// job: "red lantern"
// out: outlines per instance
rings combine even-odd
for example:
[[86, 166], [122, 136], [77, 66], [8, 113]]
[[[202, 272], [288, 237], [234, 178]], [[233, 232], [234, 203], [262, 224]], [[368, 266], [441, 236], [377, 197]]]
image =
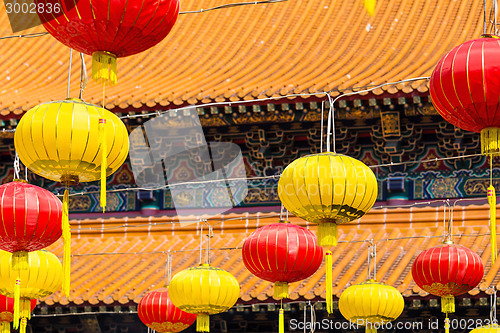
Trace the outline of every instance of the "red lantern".
[[179, 332], [189, 327], [196, 319], [198, 315], [185, 312], [176, 307], [171, 301], [168, 295], [168, 289], [164, 288], [160, 288], [146, 294], [141, 300], [138, 306], [138, 314], [141, 321], [147, 326], [157, 332], [169, 332], [174, 333]]
[[47, 31], [60, 42], [69, 47], [85, 54], [92, 55], [93, 59], [92, 78], [107, 83], [116, 83], [116, 58], [129, 56], [149, 49], [164, 39], [169, 33], [177, 19], [179, 11], [179, 0], [122, 0], [112, 1], [104, 0], [82, 1], [71, 1], [35, 0], [35, 3], [47, 5], [51, 4], [60, 6], [61, 13], [49, 11], [38, 13]]
[[441, 58], [433, 71], [430, 81], [430, 93], [433, 105], [443, 118], [452, 124], [464, 130], [481, 133], [482, 153], [500, 152], [499, 140], [500, 130], [500, 79], [500, 39], [494, 36], [486, 35], [482, 38], [468, 41], [456, 47]]
[[418, 286], [428, 293], [441, 297], [442, 312], [447, 313], [451, 313], [455, 311], [454, 296], [463, 294], [476, 287], [482, 279], [484, 272], [484, 267], [481, 259], [479, 255], [467, 248], [450, 242], [424, 251], [415, 260], [412, 267], [412, 276]]
[[27, 261], [27, 252], [40, 250], [50, 245], [60, 238], [62, 231], [61, 227], [62, 219], [62, 203], [54, 194], [42, 188], [27, 183], [23, 181], [15, 181], [0, 186], [0, 249], [13, 253], [16, 256], [25, 258]]
[[264, 280], [274, 282], [274, 296], [279, 299], [289, 297], [288, 287], [288, 283], [299, 281], [305, 279], [315, 273], [321, 265], [323, 254], [323, 249], [319, 246], [315, 235], [310, 231], [302, 227], [287, 223], [275, 223], [258, 229], [254, 232], [245, 240], [242, 250], [242, 255], [244, 264], [251, 273]]
[[[10, 333], [11, 331], [10, 324], [13, 320], [14, 316], [14, 299], [0, 294], [0, 333]], [[25, 308], [20, 309], [22, 318], [21, 323], [21, 327], [20, 332], [25, 332], [26, 320], [29, 320], [31, 317], [31, 313], [34, 309], [38, 300], [32, 299], [30, 303], [30, 307], [25, 309]], [[28, 303], [22, 303], [23, 306]]]

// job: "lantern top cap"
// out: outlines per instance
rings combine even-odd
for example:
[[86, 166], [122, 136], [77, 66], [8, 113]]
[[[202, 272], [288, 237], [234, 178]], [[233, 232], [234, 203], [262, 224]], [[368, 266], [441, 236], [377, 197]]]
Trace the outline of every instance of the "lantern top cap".
[[500, 37], [500, 36], [499, 36], [492, 34], [483, 34], [482, 33], [481, 38], [492, 38], [499, 39]]
[[455, 243], [450, 239], [446, 239], [448, 240], [443, 241], [443, 244], [451, 245]]
[[13, 182], [20, 183], [27, 183], [29, 182], [23, 179], [13, 179]]

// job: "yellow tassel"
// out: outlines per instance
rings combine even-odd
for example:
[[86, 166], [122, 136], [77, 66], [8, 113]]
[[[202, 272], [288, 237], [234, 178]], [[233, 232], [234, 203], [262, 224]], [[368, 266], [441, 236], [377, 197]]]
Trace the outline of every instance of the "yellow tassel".
[[26, 298], [22, 298], [21, 300], [20, 311], [20, 317], [23, 318], [27, 318], [29, 321], [31, 318], [31, 303], [30, 299]]
[[449, 333], [450, 331], [450, 321], [448, 317], [448, 314], [446, 314], [445, 322], [443, 323], [445, 323], [444, 328], [445, 326], [445, 333]]
[[455, 304], [454, 297], [452, 296], [447, 296], [445, 297], [441, 297], [441, 304], [442, 312], [447, 314], [450, 313], [454, 313], [455, 311]]
[[[491, 259], [493, 265], [497, 257], [497, 253], [496, 230], [496, 198], [495, 189], [491, 184], [487, 190], [487, 195], [488, 201], [490, 208], [490, 231], [491, 253]], [[491, 155], [490, 158], [491, 160]]]
[[0, 333], [10, 333], [11, 331], [10, 327], [10, 323], [8, 322], [3, 321], [1, 322], [0, 323]]
[[325, 247], [336, 246], [337, 244], [337, 224], [335, 223], [320, 223], [318, 227], [318, 241], [320, 246]]
[[63, 276], [62, 291], [65, 296], [69, 298], [70, 282], [70, 277], [71, 255], [71, 234], [69, 222], [69, 213], [68, 209], [69, 201], [69, 192], [67, 188], [64, 193], [63, 200], [62, 232], [64, 249], [63, 262]]
[[103, 209], [103, 213], [105, 212], [106, 202], [106, 179], [107, 175], [106, 171], [107, 167], [107, 153], [108, 155], [107, 146], [107, 142], [106, 119], [102, 118], [99, 121], [101, 125], [101, 150], [102, 154], [101, 159], [101, 177], [100, 182], [101, 186], [100, 201], [100, 205]]
[[13, 270], [17, 271], [24, 270], [28, 270], [29, 268], [29, 255], [27, 251], [17, 251], [12, 254], [12, 262], [11, 266]]
[[500, 152], [500, 128], [494, 127], [489, 127], [481, 130], [481, 148], [482, 154], [489, 154], [496, 153]]
[[368, 327], [368, 325], [365, 329], [365, 333], [376, 333], [377, 331], [377, 329], [371, 328]]
[[333, 271], [332, 252], [330, 251], [326, 251], [325, 256], [325, 271], [326, 279], [325, 277], [326, 291], [326, 305], [328, 315], [333, 313], [333, 285], [332, 287], [333, 282], [332, 271]]
[[19, 325], [20, 313], [20, 289], [21, 281], [19, 277], [18, 277], [15, 284], [14, 289], [14, 308], [13, 323], [14, 329], [18, 329]]
[[103, 85], [115, 85], [117, 82], [117, 63], [116, 56], [108, 52], [98, 52], [93, 52], [92, 59], [92, 78]]
[[287, 282], [275, 282], [274, 285], [274, 298], [278, 299], [289, 298], [289, 286]]
[[20, 331], [18, 332], [22, 333], [26, 333], [27, 320], [26, 318], [22, 318], [21, 320]]
[[279, 311], [279, 333], [284, 333], [284, 311], [285, 310], [281, 309]]
[[196, 329], [197, 332], [209, 332], [210, 325], [209, 322], [209, 315], [205, 314], [198, 314], [197, 318]]
[[370, 16], [373, 16], [375, 12], [376, 0], [364, 0], [364, 5], [366, 10]]

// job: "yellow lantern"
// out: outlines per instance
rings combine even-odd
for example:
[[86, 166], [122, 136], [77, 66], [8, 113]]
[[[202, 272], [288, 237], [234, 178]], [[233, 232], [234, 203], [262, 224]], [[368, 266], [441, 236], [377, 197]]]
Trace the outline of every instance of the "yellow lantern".
[[[79, 182], [87, 182], [101, 180], [101, 196], [100, 203], [103, 209], [106, 205], [106, 177], [115, 172], [124, 162], [128, 154], [129, 145], [127, 129], [121, 120], [114, 114], [100, 107], [75, 99], [68, 99], [63, 101], [58, 101], [40, 104], [29, 110], [21, 119], [15, 131], [14, 140], [15, 147], [20, 159], [25, 166], [36, 174], [54, 181], [63, 183], [66, 187]], [[70, 230], [68, 216], [69, 193], [66, 188], [63, 199], [63, 214], [62, 221], [64, 245], [64, 271], [66, 276], [63, 289], [66, 295], [69, 288], [70, 262]]]
[[469, 332], [471, 333], [500, 333], [500, 326], [497, 324], [491, 324], [493, 325], [488, 325], [479, 327], [474, 329]]
[[15, 148], [23, 164], [35, 173], [48, 179], [68, 185], [80, 182], [87, 182], [100, 180], [105, 182], [105, 178], [115, 172], [124, 162], [128, 154], [129, 145], [127, 129], [121, 120], [114, 114], [101, 107], [75, 99], [68, 99], [63, 101], [58, 101], [40, 104], [29, 110], [21, 119], [16, 129], [14, 139]]
[[172, 302], [175, 306], [184, 311], [190, 313], [197, 314], [197, 332], [209, 332], [209, 315], [223, 312], [229, 309], [237, 302], [240, 292], [240, 288], [237, 279], [229, 273], [221, 269], [213, 267], [207, 264], [203, 264], [196, 267], [191, 267], [176, 274], [172, 279], [169, 286], [169, 295]]
[[19, 327], [19, 318], [21, 318], [21, 333], [25, 332], [27, 321], [31, 316], [31, 299], [36, 299], [51, 295], [61, 286], [63, 271], [62, 266], [58, 258], [53, 254], [44, 250], [28, 252], [28, 268], [26, 269], [17, 271], [12, 268], [13, 255], [9, 252], [5, 251], [0, 251], [0, 293], [8, 297], [14, 298], [14, 328]]
[[391, 286], [376, 282], [372, 278], [363, 283], [354, 285], [347, 288], [342, 294], [339, 300], [339, 309], [342, 315], [348, 320], [366, 328], [366, 333], [373, 333], [377, 332], [377, 328], [388, 322], [395, 320], [400, 316], [404, 308], [404, 301], [402, 295], [398, 290]]
[[319, 224], [318, 238], [320, 246], [333, 246], [337, 244], [337, 224], [348, 223], [363, 216], [373, 205], [377, 197], [378, 189], [376, 177], [369, 167], [360, 161], [344, 155], [328, 152], [307, 156], [297, 159], [285, 168], [279, 180], [278, 187], [279, 197], [285, 208], [297, 216], [310, 222]]

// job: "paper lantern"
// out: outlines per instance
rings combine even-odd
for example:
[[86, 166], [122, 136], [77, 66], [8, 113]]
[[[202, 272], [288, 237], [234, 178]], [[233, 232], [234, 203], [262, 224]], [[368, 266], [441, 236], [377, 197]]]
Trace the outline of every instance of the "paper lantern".
[[[10, 323], [14, 320], [14, 299], [0, 294], [0, 333], [11, 333]], [[24, 318], [30, 319], [32, 311], [33, 311], [37, 303], [37, 299], [33, 299], [28, 303], [22, 303], [23, 307], [20, 309], [21, 317]], [[27, 323], [23, 319], [24, 325], [21, 324], [20, 333], [24, 333]]]
[[470, 331], [470, 333], [500, 333], [500, 326], [497, 324], [491, 324], [493, 325], [488, 325], [476, 328]]
[[198, 315], [196, 331], [200, 332], [209, 332], [209, 315], [224, 312], [233, 306], [237, 301], [239, 297], [240, 289], [238, 282], [231, 274], [221, 269], [213, 267], [207, 264], [203, 264], [196, 267], [189, 268], [178, 273], [172, 278], [169, 288], [169, 295], [173, 304], [180, 309], [186, 312]]
[[181, 332], [193, 324], [197, 316], [183, 311], [176, 307], [171, 301], [169, 297], [167, 288], [161, 288], [147, 293], [140, 301], [137, 309], [140, 320], [147, 326], [157, 332], [164, 333], [168, 332], [173, 333]]
[[[51, 102], [38, 105], [28, 111], [21, 119], [16, 129], [14, 137], [15, 148], [23, 164], [35, 173], [48, 179], [68, 185], [80, 182], [89, 182], [104, 179], [115, 172], [124, 162], [128, 154], [128, 132], [122, 121], [114, 114], [98, 106], [74, 99]], [[106, 140], [100, 140], [104, 130]], [[104, 166], [104, 175], [102, 175], [102, 166]], [[104, 125], [101, 124], [104, 119]]]
[[343, 155], [329, 152], [305, 156], [294, 161], [285, 168], [279, 180], [278, 187], [279, 197], [285, 208], [297, 216], [312, 223], [319, 223], [318, 238], [320, 246], [333, 246], [337, 244], [337, 224], [348, 223], [363, 216], [373, 205], [377, 197], [378, 187], [375, 175], [365, 164], [353, 158]]
[[14, 298], [15, 304], [19, 304], [19, 308], [14, 308], [14, 327], [17, 328], [19, 324], [19, 315], [22, 315], [21, 327], [25, 326], [27, 318], [26, 313], [19, 313], [21, 309], [27, 309], [32, 299], [36, 299], [48, 296], [55, 292], [61, 286], [63, 271], [62, 266], [57, 257], [53, 254], [44, 250], [29, 252], [28, 265], [28, 270], [20, 270], [20, 275], [11, 268], [13, 257], [11, 253], [4, 251], [0, 251], [0, 293], [8, 297]]
[[424, 251], [417, 256], [412, 266], [412, 275], [415, 282], [421, 289], [433, 295], [441, 297], [442, 312], [447, 313], [451, 313], [455, 312], [455, 308], [454, 297], [465, 293], [471, 290], [477, 286], [483, 278], [484, 268], [482, 261], [478, 254], [463, 246], [450, 243], [446, 243]]
[[452, 124], [464, 130], [481, 133], [481, 144], [483, 153], [488, 153], [500, 152], [500, 106], [498, 102], [500, 98], [500, 64], [497, 60], [500, 56], [500, 40], [495, 36], [484, 35], [484, 38], [468, 41], [456, 47], [444, 55], [439, 61], [432, 73], [429, 85], [433, 105], [443, 118]]
[[261, 279], [274, 283], [274, 297], [278, 299], [289, 297], [289, 290], [288, 283], [299, 281], [307, 278], [316, 272], [322, 263], [323, 251], [321, 247], [317, 244], [316, 236], [310, 231], [302, 227], [287, 223], [274, 223], [258, 229], [251, 234], [244, 242], [242, 249], [242, 253], [243, 263], [250, 272]]
[[401, 314], [404, 308], [404, 300], [400, 292], [395, 288], [373, 280], [369, 280], [363, 283], [350, 286], [342, 293], [339, 302], [339, 309], [342, 315], [348, 320], [365, 327], [367, 333], [372, 333], [377, 332], [377, 328], [381, 327], [385, 323], [390, 322], [398, 318]]
[[[152, 47], [164, 39], [168, 34], [177, 20], [179, 9], [179, 0], [120, 0], [114, 1], [95, 0], [91, 1], [60, 1], [62, 13], [58, 15], [51, 12], [38, 13], [46, 30], [60, 42], [69, 47], [78, 51], [92, 56], [92, 77], [100, 82], [112, 84], [116, 83], [116, 58], [128, 56], [142, 52]], [[35, 0], [35, 3], [48, 3], [52, 0]]]
[[54, 194], [40, 187], [26, 183], [25, 181], [17, 180], [6, 184], [0, 185], [0, 249], [13, 253], [17, 257], [27, 260], [28, 258], [27, 252], [40, 250], [52, 244], [59, 239], [62, 233], [62, 203]]

